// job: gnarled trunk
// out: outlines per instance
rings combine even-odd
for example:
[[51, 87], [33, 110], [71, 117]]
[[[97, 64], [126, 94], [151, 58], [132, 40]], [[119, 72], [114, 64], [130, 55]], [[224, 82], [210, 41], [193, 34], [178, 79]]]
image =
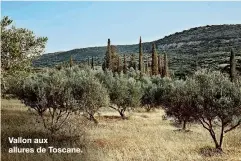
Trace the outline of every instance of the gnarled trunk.
[[183, 124], [182, 130], [186, 130], [186, 125], [187, 121], [185, 120], [184, 119]]
[[97, 119], [95, 119], [94, 115], [90, 114], [89, 115], [89, 120], [94, 122], [95, 124], [99, 124], [98, 123]]
[[122, 119], [127, 119], [127, 118], [124, 113], [125, 111], [125, 109], [121, 109], [120, 111], [119, 109], [119, 113]]

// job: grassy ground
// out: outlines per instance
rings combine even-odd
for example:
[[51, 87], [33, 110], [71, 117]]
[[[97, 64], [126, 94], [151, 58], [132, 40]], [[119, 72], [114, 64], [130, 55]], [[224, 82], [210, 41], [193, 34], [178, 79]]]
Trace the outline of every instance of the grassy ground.
[[[189, 127], [191, 131], [187, 132], [177, 131], [178, 127], [173, 126], [171, 121], [167, 120], [162, 120], [163, 110], [158, 110], [150, 113], [142, 112], [137, 112], [131, 113], [128, 120], [121, 120], [116, 112], [110, 111], [102, 111], [98, 117], [99, 124], [95, 126], [94, 124], [87, 125], [86, 124], [84, 130], [82, 126], [79, 126], [80, 132], [85, 131], [85, 139], [79, 138], [71, 138], [67, 136], [60, 136], [48, 144], [60, 147], [81, 147], [85, 146], [82, 154], [64, 154], [59, 155], [47, 154], [8, 154], [7, 149], [12, 146], [8, 144], [7, 136], [18, 136], [36, 138], [43, 138], [48, 137], [41, 125], [41, 123], [37, 123], [34, 115], [28, 112], [27, 108], [22, 105], [16, 100], [2, 100], [1, 118], [2, 132], [2, 160], [7, 161], [23, 161], [44, 160], [48, 161], [52, 160], [57, 161], [79, 161], [81, 160], [90, 161], [161, 161], [175, 160], [186, 161], [201, 161], [205, 160], [216, 161], [236, 161], [241, 160], [241, 129], [239, 128], [227, 134], [224, 139], [223, 149], [225, 153], [221, 155], [213, 154], [210, 149], [214, 146], [208, 132], [199, 125], [193, 125]], [[31, 147], [36, 145], [28, 145]]]

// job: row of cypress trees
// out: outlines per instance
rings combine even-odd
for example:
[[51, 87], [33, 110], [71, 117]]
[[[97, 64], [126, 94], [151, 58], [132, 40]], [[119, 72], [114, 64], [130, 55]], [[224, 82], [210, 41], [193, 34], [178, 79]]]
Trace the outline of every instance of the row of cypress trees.
[[[157, 53], [156, 46], [154, 42], [152, 45], [151, 65], [149, 65], [149, 62], [148, 57], [145, 63], [143, 57], [143, 53], [142, 40], [140, 36], [139, 45], [139, 58], [138, 69], [142, 75], [144, 73], [147, 75], [161, 75], [161, 77], [168, 77], [170, 76], [168, 66], [168, 60], [167, 55], [165, 52], [163, 56]], [[127, 60], [126, 55], [124, 55], [123, 60], [123, 65], [120, 64], [122, 64], [121, 57], [116, 53], [116, 49], [115, 46], [111, 45], [110, 39], [108, 39], [107, 49], [104, 61], [102, 67], [104, 70], [107, 69], [111, 70], [114, 72], [119, 72], [124, 71], [122, 72], [127, 73], [128, 68], [132, 67], [136, 70], [137, 70], [137, 66], [136, 64], [134, 55], [132, 55], [128, 66], [127, 64]], [[237, 73], [236, 72], [236, 65], [235, 54], [233, 50], [231, 48], [230, 63], [230, 70], [229, 72], [231, 81], [235, 81]], [[92, 59], [88, 58], [88, 66], [91, 66], [92, 69], [94, 69], [94, 59], [92, 56]], [[73, 64], [72, 55], [70, 58], [70, 63], [69, 63], [72, 68]], [[151, 66], [150, 70], [149, 66]]]
[[[139, 47], [139, 58], [138, 69], [142, 75], [144, 73], [148, 75], [160, 75], [163, 77], [169, 77], [168, 66], [168, 62], [167, 55], [168, 54], [164, 53], [164, 56], [158, 54], [157, 52], [155, 43], [152, 44], [151, 66], [150, 70], [149, 68], [149, 62], [148, 58], [144, 63], [143, 57], [143, 53], [142, 40], [140, 36]], [[137, 64], [136, 66], [134, 55], [132, 55], [128, 66], [127, 63], [127, 59], [125, 54], [123, 60], [123, 64], [121, 67], [121, 60], [120, 56], [112, 51], [112, 46], [110, 42], [110, 38], [109, 40], [108, 38], [107, 49], [104, 61], [103, 66], [102, 66], [104, 70], [108, 69], [113, 71], [114, 72], [118, 72], [122, 71], [125, 73], [127, 72], [128, 68], [132, 67], [135, 69], [137, 69]], [[145, 67], [144, 65], [145, 63]]]

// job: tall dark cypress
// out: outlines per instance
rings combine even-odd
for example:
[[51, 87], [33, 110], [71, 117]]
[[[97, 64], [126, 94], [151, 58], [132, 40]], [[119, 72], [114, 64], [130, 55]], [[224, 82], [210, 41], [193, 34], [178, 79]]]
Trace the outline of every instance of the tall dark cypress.
[[143, 72], [143, 55], [142, 42], [141, 38], [140, 36], [139, 47], [139, 68], [138, 68], [141, 73]]
[[108, 39], [107, 49], [106, 54], [106, 59], [105, 57], [106, 61], [105, 59], [106, 63], [105, 64], [107, 69], [113, 70], [112, 69], [112, 54], [111, 50], [110, 39]]
[[72, 55], [70, 57], [70, 67], [74, 66], [73, 65], [73, 62]]
[[145, 64], [145, 74], [148, 75], [149, 75], [148, 62], [148, 60]]
[[121, 63], [120, 56], [118, 56], [117, 59], [117, 72], [120, 73], [121, 71]]
[[234, 49], [231, 49], [230, 62], [230, 78], [232, 82], [235, 81], [236, 77], [236, 67], [235, 54], [233, 50]]
[[158, 63], [157, 56], [156, 47], [154, 43], [152, 45], [152, 75], [158, 75]]
[[91, 64], [90, 61], [90, 57], [88, 57], [88, 66], [92, 65]]
[[163, 75], [165, 77], [169, 77], [169, 73], [168, 64], [168, 60], [167, 55], [168, 54], [164, 53], [164, 62]]
[[127, 66], [126, 59], [126, 55], [124, 55], [124, 59], [123, 72], [125, 75], [127, 72]]
[[91, 68], [94, 69], [94, 59], [92, 55], [91, 66]]
[[162, 64], [162, 59], [161, 55], [158, 55], [158, 71], [159, 75], [162, 75], [162, 68], [163, 64], [162, 66], [163, 62]]

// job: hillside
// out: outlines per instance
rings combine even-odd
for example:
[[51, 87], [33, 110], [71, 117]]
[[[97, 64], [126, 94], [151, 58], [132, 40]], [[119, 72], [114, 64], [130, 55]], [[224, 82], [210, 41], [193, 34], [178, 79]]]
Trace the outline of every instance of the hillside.
[[[196, 69], [200, 67], [203, 68], [207, 67], [217, 69], [226, 68], [229, 61], [230, 49], [233, 48], [237, 56], [238, 64], [241, 64], [241, 24], [237, 24], [233, 25], [217, 25], [197, 27], [182, 31], [183, 32], [178, 32], [155, 41], [159, 53], [166, 52], [168, 53], [169, 61], [169, 65], [171, 70], [175, 71], [176, 74], [185, 74], [192, 73]], [[50, 67], [62, 62], [68, 61], [71, 55], [75, 62], [82, 62], [93, 56], [96, 60], [96, 64], [100, 65], [105, 54], [106, 48], [105, 46], [103, 47], [94, 47], [75, 49], [68, 51], [52, 53], [42, 55], [39, 59], [33, 62], [34, 66], [39, 67]], [[117, 51], [120, 54], [133, 54], [138, 53], [138, 44], [134, 44], [132, 45], [116, 45]], [[151, 42], [144, 42], [143, 45], [143, 49], [146, 57], [150, 57], [151, 47]], [[113, 39], [112, 43], [115, 45]]]

